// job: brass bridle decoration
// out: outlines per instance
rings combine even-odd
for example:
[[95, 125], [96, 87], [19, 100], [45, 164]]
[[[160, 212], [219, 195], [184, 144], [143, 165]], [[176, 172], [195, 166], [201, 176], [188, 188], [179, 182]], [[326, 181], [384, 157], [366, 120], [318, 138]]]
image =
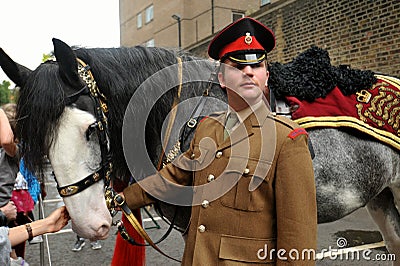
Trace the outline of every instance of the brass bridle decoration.
[[[102, 179], [104, 180], [105, 186], [105, 200], [108, 208], [112, 216], [116, 215], [118, 207], [120, 208], [133, 227], [144, 240], [152, 247], [163, 255], [175, 261], [180, 262], [180, 261], [166, 254], [156, 246], [129, 208], [126, 203], [123, 197], [116, 192], [111, 186], [112, 167], [109, 138], [109, 133], [107, 115], [108, 111], [107, 102], [107, 98], [101, 93], [93, 76], [90, 70], [90, 66], [84, 63], [81, 59], [77, 58], [78, 66], [78, 73], [86, 85], [82, 89], [66, 98], [67, 105], [73, 104], [81, 95], [87, 95], [93, 100], [95, 112], [96, 121], [88, 127], [88, 131], [96, 130], [98, 135], [102, 160], [100, 169], [82, 180], [70, 185], [61, 187], [57, 187], [59, 192], [60, 196], [65, 197], [71, 196], [80, 192]], [[112, 225], [118, 225], [118, 229], [123, 239], [134, 245], [142, 245], [137, 243], [130, 237], [121, 221], [118, 221]], [[180, 83], [178, 91], [178, 95], [175, 99], [173, 109], [179, 103], [182, 86], [182, 61], [178, 57], [179, 77]], [[176, 113], [176, 109], [172, 118], [168, 124], [168, 132], [164, 141], [168, 141]]]

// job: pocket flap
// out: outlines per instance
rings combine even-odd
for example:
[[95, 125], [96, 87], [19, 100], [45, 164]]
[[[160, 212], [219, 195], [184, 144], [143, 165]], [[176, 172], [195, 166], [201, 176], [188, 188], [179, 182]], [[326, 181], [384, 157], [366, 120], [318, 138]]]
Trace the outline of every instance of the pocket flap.
[[219, 256], [220, 259], [230, 260], [244, 262], [261, 263], [276, 262], [275, 252], [271, 253], [274, 256], [270, 256], [270, 250], [276, 250], [276, 238], [270, 239], [249, 238], [233, 236], [226, 235], [222, 235], [220, 243]]

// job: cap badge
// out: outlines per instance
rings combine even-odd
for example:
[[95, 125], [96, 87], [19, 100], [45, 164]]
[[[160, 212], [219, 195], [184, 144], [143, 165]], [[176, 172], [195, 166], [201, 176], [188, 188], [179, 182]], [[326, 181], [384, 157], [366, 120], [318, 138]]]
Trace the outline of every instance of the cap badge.
[[250, 45], [252, 42], [252, 37], [251, 37], [249, 32], [246, 32], [246, 36], [244, 40], [247, 45]]

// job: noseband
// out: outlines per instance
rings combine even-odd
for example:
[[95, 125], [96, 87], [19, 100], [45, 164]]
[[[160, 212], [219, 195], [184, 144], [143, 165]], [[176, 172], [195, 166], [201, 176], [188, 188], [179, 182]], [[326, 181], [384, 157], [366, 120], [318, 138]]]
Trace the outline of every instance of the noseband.
[[[163, 255], [180, 263], [180, 261], [166, 254], [161, 250], [156, 245], [151, 239], [128, 207], [121, 195], [117, 194], [110, 185], [112, 170], [112, 165], [110, 148], [108, 120], [107, 119], [108, 108], [106, 103], [107, 99], [100, 91], [90, 70], [90, 66], [86, 64], [77, 57], [78, 65], [78, 73], [85, 83], [84, 87], [75, 93], [70, 95], [65, 98], [66, 104], [68, 106], [72, 105], [78, 100], [80, 96], [87, 95], [92, 99], [94, 106], [94, 113], [96, 121], [89, 126], [86, 132], [88, 137], [91, 132], [96, 131], [99, 139], [101, 154], [101, 168], [83, 179], [75, 183], [61, 187], [57, 186], [58, 191], [61, 197], [68, 197], [76, 194], [84, 190], [99, 181], [103, 179], [105, 183], [105, 196], [106, 204], [112, 216], [115, 216], [117, 205], [123, 211], [126, 217], [140, 236], [148, 242], [148, 244]], [[123, 239], [134, 245], [142, 245], [137, 243], [130, 237], [121, 221], [116, 224]], [[172, 228], [172, 225], [167, 232], [157, 243], [161, 241], [168, 235]], [[181, 72], [182, 64], [181, 59], [178, 57], [178, 64]], [[180, 79], [182, 84], [181, 76]]]

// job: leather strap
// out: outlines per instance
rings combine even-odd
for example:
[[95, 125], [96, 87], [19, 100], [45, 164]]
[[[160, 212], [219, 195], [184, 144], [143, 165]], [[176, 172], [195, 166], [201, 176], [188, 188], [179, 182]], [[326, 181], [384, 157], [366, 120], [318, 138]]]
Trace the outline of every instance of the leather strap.
[[160, 156], [157, 166], [157, 170], [160, 170], [163, 166], [163, 162], [165, 155], [165, 153], [164, 148], [167, 147], [173, 126], [176, 117], [177, 111], [177, 105], [179, 105], [182, 88], [183, 71], [182, 68], [182, 59], [179, 57], [177, 57], [178, 65], [178, 71], [179, 85], [177, 95], [174, 97], [174, 101], [171, 107], [171, 114], [168, 122], [166, 131], [163, 142], [163, 149]]
[[[117, 204], [122, 210], [124, 214], [127, 218], [134, 228], [142, 238], [146, 240], [149, 244], [151, 246], [161, 254], [175, 261], [180, 262], [182, 262], [164, 253], [151, 239], [147, 233], [143, 228], [127, 205], [124, 199], [121, 195], [117, 194], [116, 196], [115, 194], [114, 200]], [[128, 236], [120, 235], [124, 238]]]
[[57, 189], [61, 197], [66, 197], [71, 196], [80, 192], [84, 190], [93, 184], [101, 180], [104, 175], [104, 171], [103, 168], [98, 171], [75, 183], [66, 186], [60, 187], [59, 187], [57, 183]]

